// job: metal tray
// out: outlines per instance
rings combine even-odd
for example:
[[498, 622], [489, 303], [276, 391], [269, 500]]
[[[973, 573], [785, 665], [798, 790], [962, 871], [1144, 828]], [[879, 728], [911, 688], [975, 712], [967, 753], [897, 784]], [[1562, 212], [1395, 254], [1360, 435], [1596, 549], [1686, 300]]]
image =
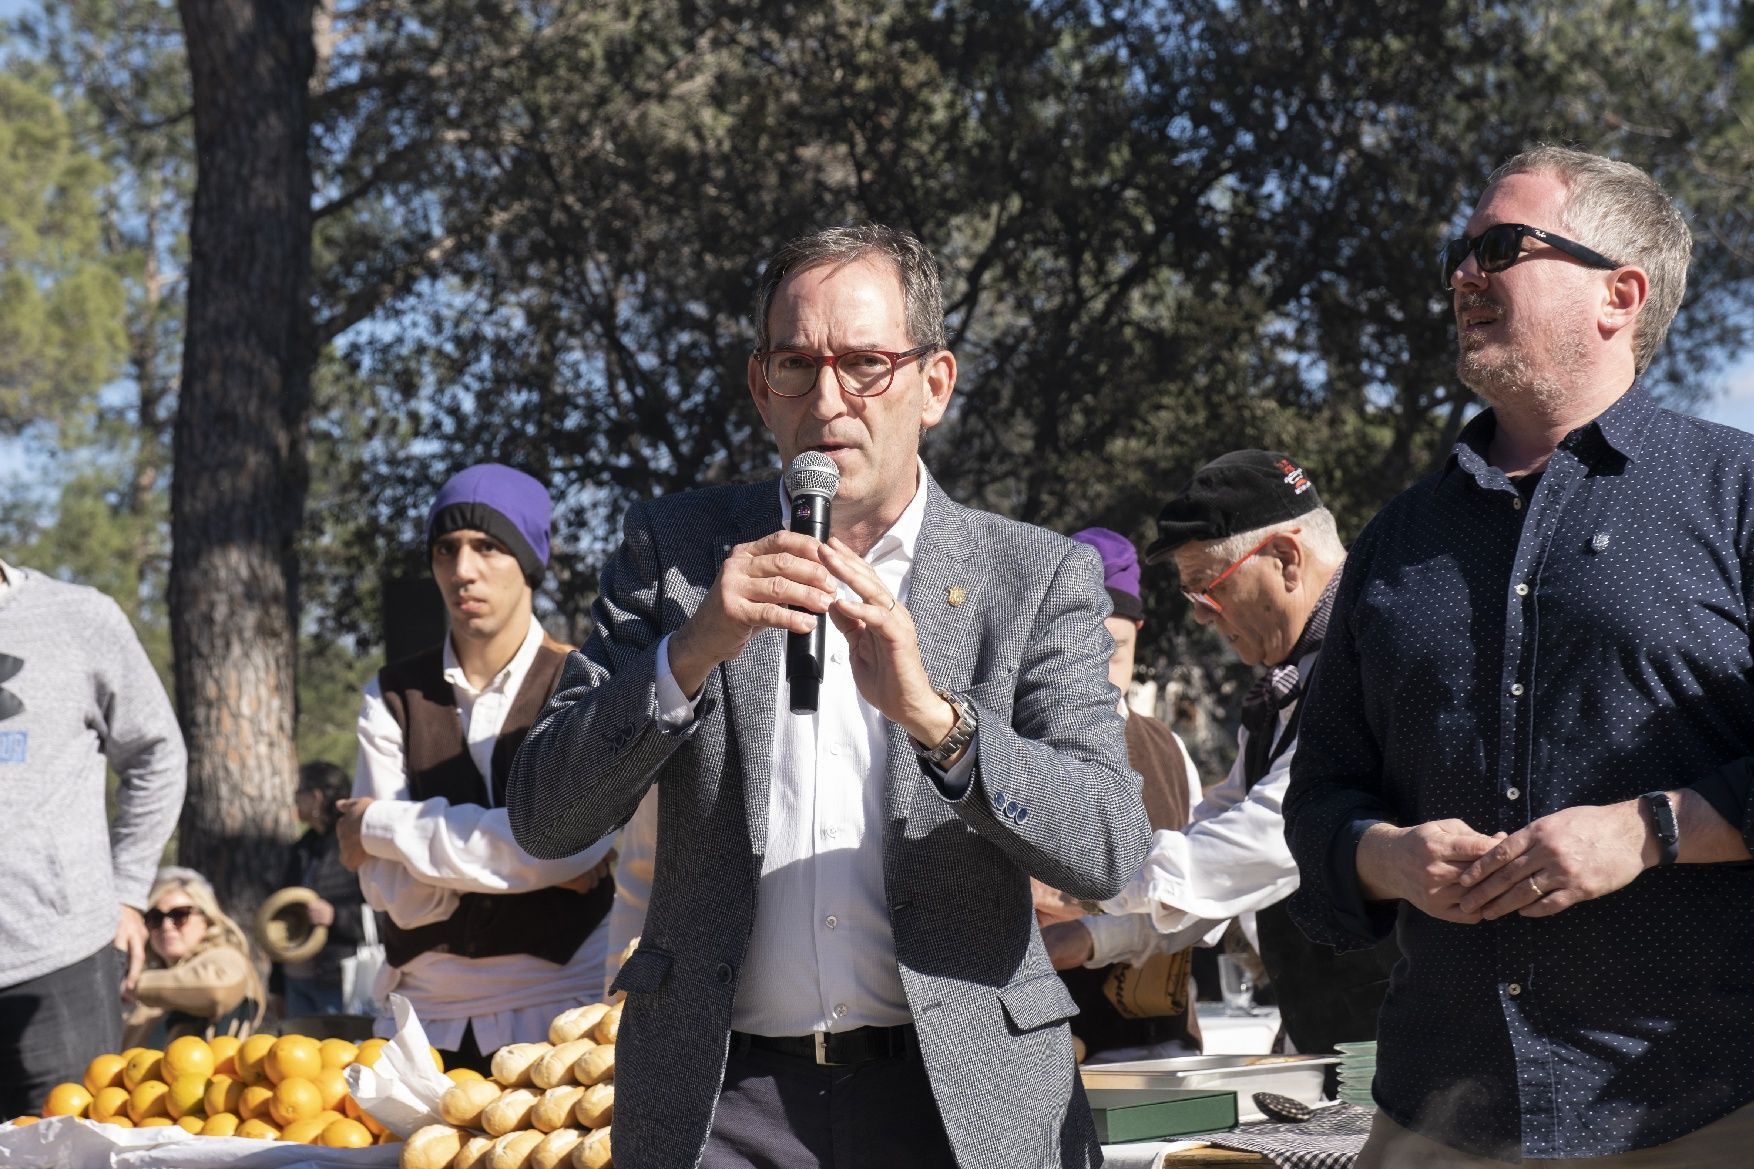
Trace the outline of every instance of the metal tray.
[[1253, 1105], [1252, 1094], [1261, 1091], [1276, 1093], [1314, 1106], [1322, 1104], [1325, 1069], [1340, 1062], [1338, 1056], [1256, 1056], [1210, 1055], [1082, 1066], [1080, 1070], [1086, 1090], [1139, 1089], [1174, 1091], [1193, 1089], [1231, 1090], [1237, 1093], [1239, 1122], [1262, 1119], [1262, 1114]]

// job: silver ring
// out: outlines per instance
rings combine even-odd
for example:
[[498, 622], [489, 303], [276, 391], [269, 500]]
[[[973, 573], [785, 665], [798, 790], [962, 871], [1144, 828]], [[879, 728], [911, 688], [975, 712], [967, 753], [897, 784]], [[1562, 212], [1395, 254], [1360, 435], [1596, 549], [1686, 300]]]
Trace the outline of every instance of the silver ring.
[[1528, 878], [1528, 883], [1537, 900], [1543, 898], [1544, 894], [1536, 882], [1533, 876]]

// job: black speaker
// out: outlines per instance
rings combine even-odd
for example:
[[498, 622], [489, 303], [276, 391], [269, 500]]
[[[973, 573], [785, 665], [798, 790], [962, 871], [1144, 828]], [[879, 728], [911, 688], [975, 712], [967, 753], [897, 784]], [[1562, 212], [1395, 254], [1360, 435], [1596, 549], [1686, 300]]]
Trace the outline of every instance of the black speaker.
[[385, 579], [382, 586], [383, 633], [386, 662], [396, 662], [440, 643], [448, 631], [447, 613], [441, 593], [428, 572], [417, 575], [392, 576]]

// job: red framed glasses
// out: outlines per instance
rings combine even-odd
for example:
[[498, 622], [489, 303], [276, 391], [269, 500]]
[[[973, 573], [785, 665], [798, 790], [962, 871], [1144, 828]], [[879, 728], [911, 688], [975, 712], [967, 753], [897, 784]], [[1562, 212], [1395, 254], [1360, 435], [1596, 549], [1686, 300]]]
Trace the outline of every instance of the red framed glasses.
[[1230, 564], [1202, 590], [1194, 591], [1183, 589], [1182, 593], [1194, 606], [1206, 608], [1216, 613], [1223, 613], [1223, 605], [1217, 598], [1211, 595], [1211, 591], [1262, 550], [1278, 536], [1291, 533], [1300, 532], [1302, 528], [1297, 528], [1274, 532]]

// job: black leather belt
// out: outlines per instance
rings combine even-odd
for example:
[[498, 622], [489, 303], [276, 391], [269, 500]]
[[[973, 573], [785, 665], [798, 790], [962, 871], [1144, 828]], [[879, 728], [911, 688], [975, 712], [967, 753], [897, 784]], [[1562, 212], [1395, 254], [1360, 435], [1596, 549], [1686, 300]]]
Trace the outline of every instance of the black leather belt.
[[807, 1060], [826, 1066], [847, 1065], [908, 1055], [919, 1050], [915, 1025], [904, 1024], [891, 1027], [865, 1027], [837, 1033], [817, 1032], [804, 1036], [765, 1036], [733, 1031], [730, 1036], [732, 1052], [755, 1050], [767, 1051]]

